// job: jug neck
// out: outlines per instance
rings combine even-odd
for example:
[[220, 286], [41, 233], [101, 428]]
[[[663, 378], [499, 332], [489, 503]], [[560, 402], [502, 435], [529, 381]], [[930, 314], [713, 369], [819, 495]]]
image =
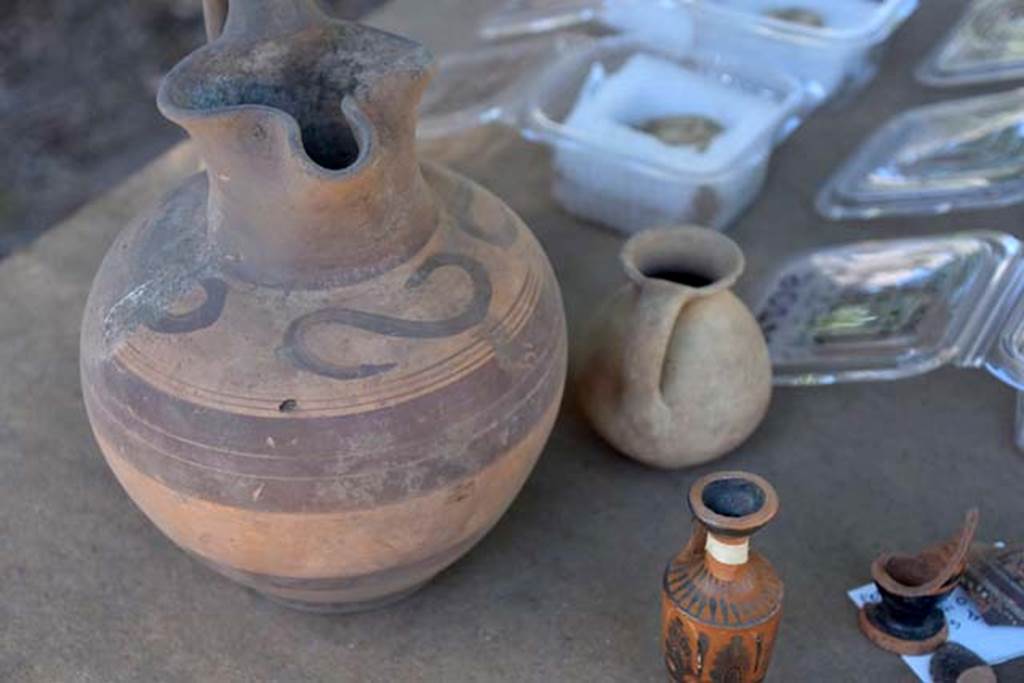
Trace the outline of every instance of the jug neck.
[[773, 519], [778, 510], [778, 497], [773, 487], [761, 476], [739, 471], [726, 471], [707, 475], [698, 480], [690, 489], [688, 501], [695, 518], [695, 530], [690, 547], [695, 554], [699, 553], [710, 573], [721, 581], [733, 581], [742, 575], [750, 561], [750, 537]]
[[[282, 122], [279, 114], [259, 112], [237, 118], [231, 131], [207, 129], [201, 122], [187, 126], [200, 147], [209, 180], [207, 236], [228, 269], [243, 279], [267, 285], [313, 287], [355, 283], [375, 276], [410, 259], [429, 241], [438, 223], [437, 208], [417, 164], [413, 135], [383, 140], [384, 131], [365, 121], [354, 126], [358, 151], [350, 167], [333, 171], [316, 166], [300, 146], [286, 140], [299, 136], [292, 122]], [[343, 108], [352, 120], [366, 119], [353, 100], [347, 100]]]
[[749, 561], [750, 537], [736, 537], [720, 536], [709, 532], [705, 541], [704, 554], [704, 562], [710, 573], [720, 580], [727, 582], [734, 581]]
[[415, 144], [417, 106], [431, 74], [432, 58], [426, 50], [411, 41], [350, 22], [332, 20], [321, 12], [315, 0], [230, 0], [224, 34], [177, 65], [161, 84], [158, 103], [165, 116], [186, 129], [195, 142], [206, 165], [209, 182], [207, 238], [227, 270], [244, 279], [267, 285], [306, 288], [351, 283], [370, 278], [411, 258], [428, 242], [437, 225], [437, 209], [418, 167]]

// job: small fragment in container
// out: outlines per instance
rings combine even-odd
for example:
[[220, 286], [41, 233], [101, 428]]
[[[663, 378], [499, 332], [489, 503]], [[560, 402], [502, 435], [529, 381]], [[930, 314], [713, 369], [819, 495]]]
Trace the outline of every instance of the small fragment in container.
[[636, 127], [640, 131], [653, 136], [666, 145], [677, 147], [692, 147], [702, 154], [706, 152], [715, 138], [726, 129], [712, 118], [698, 115], [679, 115], [659, 117], [647, 121]]
[[821, 28], [825, 26], [825, 20], [820, 14], [809, 9], [800, 7], [789, 7], [772, 10], [766, 12], [766, 16], [788, 22], [816, 28]]

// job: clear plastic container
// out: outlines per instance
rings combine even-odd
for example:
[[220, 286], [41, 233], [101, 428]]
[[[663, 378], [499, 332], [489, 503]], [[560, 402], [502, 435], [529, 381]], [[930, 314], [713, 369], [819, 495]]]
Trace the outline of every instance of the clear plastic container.
[[561, 54], [582, 41], [563, 35], [492, 46], [448, 55], [439, 60], [435, 76], [425, 94], [420, 106], [417, 136], [421, 139], [440, 138], [479, 126], [495, 123], [504, 123], [515, 127], [523, 103], [524, 92], [541, 71]]
[[798, 82], [780, 75], [772, 77], [723, 64], [720, 60], [696, 56], [682, 57], [622, 38], [602, 41], [589, 50], [567, 57], [545, 72], [531, 93], [522, 123], [525, 136], [553, 148], [554, 197], [569, 211], [627, 233], [658, 225], [692, 222], [721, 229], [733, 221], [760, 191], [773, 145], [788, 124], [802, 100]]
[[[841, 382], [898, 379], [920, 375], [945, 365], [985, 369], [1020, 392], [1024, 390], [1024, 265], [1021, 242], [1009, 235], [991, 232], [976, 232], [924, 238], [872, 241], [821, 249], [793, 258], [756, 288], [761, 297], [753, 308], [767, 339], [778, 386], [826, 385]], [[1024, 418], [1018, 422], [1018, 444], [1024, 443]]]
[[917, 0], [805, 0], [793, 3], [786, 0], [705, 0], [696, 4], [700, 6], [696, 31], [698, 47], [720, 50], [739, 60], [750, 60], [782, 70], [795, 76], [804, 83], [811, 101], [817, 103], [832, 97], [848, 97], [873, 79], [878, 69], [884, 42], [916, 10]]
[[817, 206], [822, 215], [832, 219], [871, 218], [887, 215], [937, 214], [960, 209], [1002, 206], [1024, 201], [1024, 89], [928, 105], [899, 115], [880, 128], [829, 180], [818, 195]]
[[534, 34], [595, 22], [613, 30], [634, 35], [665, 49], [686, 52], [692, 50], [721, 53], [737, 63], [755, 63], [794, 75], [803, 82], [807, 91], [807, 109], [839, 93], [848, 95], [874, 77], [881, 53], [880, 48], [893, 32], [916, 9], [917, 0], [737, 0], [513, 0], [484, 20], [480, 31], [485, 38], [505, 38], [513, 35]]
[[519, 129], [526, 138], [552, 147], [554, 172], [553, 196], [570, 212], [628, 233], [658, 225], [690, 222], [723, 229], [750, 203], [761, 187], [772, 148], [793, 127], [802, 97], [801, 84], [791, 77], [731, 66], [718, 57], [682, 56], [627, 37], [570, 40], [550, 37], [546, 40], [489, 46], [442, 61], [438, 81], [425, 96], [418, 136], [428, 138], [498, 121]]
[[959, 21], [945, 38], [918, 68], [917, 76], [920, 81], [932, 86], [953, 86], [1013, 79], [1024, 77], [1024, 5], [1018, 0], [975, 0], [969, 6]]
[[579, 28], [590, 25], [644, 39], [664, 49], [675, 49], [685, 52], [694, 48], [694, 18], [686, 0], [510, 0], [485, 17], [480, 26], [480, 35], [487, 40], [498, 40]]

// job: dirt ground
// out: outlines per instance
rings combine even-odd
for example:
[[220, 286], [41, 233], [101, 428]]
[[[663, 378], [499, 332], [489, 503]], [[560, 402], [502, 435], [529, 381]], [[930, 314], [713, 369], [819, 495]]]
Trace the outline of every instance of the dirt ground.
[[[0, 167], [0, 257], [17, 248], [184, 136], [182, 131], [159, 116], [153, 100], [162, 74], [205, 40], [200, 0], [2, 0], [0, 11], [0, 147], [5, 151]], [[323, 0], [336, 15], [353, 19], [384, 0]]]

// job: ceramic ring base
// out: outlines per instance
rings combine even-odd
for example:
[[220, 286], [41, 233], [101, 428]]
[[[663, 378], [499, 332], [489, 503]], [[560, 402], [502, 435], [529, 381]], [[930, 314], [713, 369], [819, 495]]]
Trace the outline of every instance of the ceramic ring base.
[[404, 590], [377, 598], [359, 602], [317, 603], [290, 599], [270, 594], [263, 594], [251, 589], [276, 604], [307, 613], [324, 615], [353, 614], [379, 610], [401, 601], [422, 589], [431, 580], [427, 580]]
[[881, 621], [875, 616], [880, 606], [878, 603], [866, 605], [859, 610], [858, 621], [861, 630], [868, 639], [877, 646], [887, 651], [906, 656], [916, 656], [931, 653], [948, 639], [948, 625], [942, 612], [937, 607], [938, 616], [942, 621], [942, 625], [938, 632], [921, 640], [912, 640], [899, 637], [888, 632]]

